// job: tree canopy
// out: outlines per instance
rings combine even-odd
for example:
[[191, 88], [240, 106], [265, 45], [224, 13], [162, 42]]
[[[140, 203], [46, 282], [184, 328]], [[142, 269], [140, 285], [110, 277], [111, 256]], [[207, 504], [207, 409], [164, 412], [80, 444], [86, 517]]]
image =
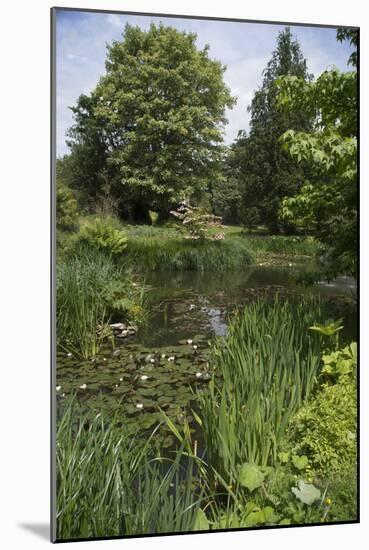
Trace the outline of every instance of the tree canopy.
[[[335, 69], [323, 72], [314, 82], [307, 82], [300, 78], [290, 76], [281, 78], [278, 82], [279, 89], [278, 106], [282, 112], [298, 109], [314, 119], [313, 128], [307, 132], [297, 131], [290, 129], [282, 135], [281, 141], [285, 150], [298, 162], [308, 162], [311, 168], [311, 177], [306, 179], [300, 191], [296, 196], [283, 199], [282, 215], [286, 220], [293, 220], [302, 227], [312, 227], [324, 247], [325, 272], [330, 277], [343, 273], [356, 274], [357, 264], [357, 74], [355, 70], [343, 73]], [[351, 43], [356, 44], [355, 37], [342, 35], [339, 31], [338, 40], [342, 37], [351, 38]], [[356, 65], [356, 55], [350, 55], [350, 62]]]
[[98, 196], [107, 181], [121, 213], [135, 217], [135, 212], [146, 211], [150, 208], [165, 216], [173, 205], [182, 199], [198, 196], [219, 177], [226, 106], [231, 108], [235, 101], [223, 80], [224, 67], [220, 62], [210, 59], [208, 46], [200, 50], [196, 46], [196, 35], [162, 25], [152, 25], [148, 31], [126, 25], [122, 41], [114, 41], [107, 49], [106, 72], [89, 96], [81, 95], [73, 110], [75, 122], [69, 133], [72, 156], [90, 158], [92, 165], [87, 168], [87, 178], [77, 178], [76, 185]]
[[241, 132], [230, 153], [229, 160], [232, 173], [237, 175], [242, 196], [241, 215], [245, 226], [266, 225], [273, 234], [289, 228], [287, 222], [279, 220], [279, 209], [282, 198], [296, 194], [303, 182], [304, 167], [292, 161], [281, 149], [278, 139], [287, 129], [308, 130], [311, 124], [309, 113], [292, 108], [283, 112], [276, 109], [277, 88], [275, 82], [281, 75], [295, 76], [308, 83], [311, 79], [298, 41], [294, 39], [288, 27], [278, 35], [276, 48], [263, 74], [263, 84], [255, 93], [249, 108], [251, 116], [249, 136], [246, 132]]

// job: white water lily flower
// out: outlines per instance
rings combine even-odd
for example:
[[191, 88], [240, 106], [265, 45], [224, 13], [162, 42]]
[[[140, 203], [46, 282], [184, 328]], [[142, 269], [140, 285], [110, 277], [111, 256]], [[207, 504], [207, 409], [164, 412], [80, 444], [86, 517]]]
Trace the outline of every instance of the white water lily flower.
[[67, 357], [72, 357], [72, 353], [70, 352], [68, 352], [67, 355]]
[[201, 372], [197, 372], [196, 375], [197, 379], [198, 378], [202, 377], [202, 373]]
[[61, 394], [61, 397], [64, 398], [65, 397], [65, 393]]
[[56, 385], [56, 390], [57, 392], [60, 391], [61, 387], [59, 384], [57, 387]]
[[115, 384], [115, 387], [118, 388], [119, 387], [118, 384]]
[[150, 359], [150, 363], [155, 363], [155, 359], [151, 358], [153, 359]]
[[119, 380], [120, 381], [122, 382], [123, 380], [122, 376]]
[[80, 386], [78, 387], [81, 389], [86, 389], [87, 387], [87, 386], [85, 383]]
[[163, 359], [167, 356], [163, 353], [162, 355], [161, 355], [162, 360]]
[[148, 379], [148, 376], [147, 375], [143, 375], [139, 378], [144, 381]]
[[143, 404], [141, 403], [137, 403], [136, 406], [137, 409], [143, 409]]
[[191, 339], [188, 339], [187, 342], [187, 344], [191, 345], [193, 342]]
[[104, 363], [106, 360], [105, 356], [103, 359]]
[[198, 348], [198, 347], [195, 343], [193, 346], [194, 351], [195, 350], [199, 349]]
[[175, 360], [175, 356], [170, 356], [169, 358], [168, 356], [168, 361], [171, 362]]

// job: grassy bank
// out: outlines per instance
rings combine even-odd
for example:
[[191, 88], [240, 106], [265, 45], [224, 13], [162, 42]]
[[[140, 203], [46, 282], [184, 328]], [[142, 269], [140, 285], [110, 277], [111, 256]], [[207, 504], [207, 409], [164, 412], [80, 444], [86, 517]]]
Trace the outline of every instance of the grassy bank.
[[138, 237], [129, 239], [122, 261], [134, 269], [145, 269], [155, 271], [195, 270], [200, 271], [221, 271], [229, 269], [240, 269], [253, 263], [253, 258], [246, 243], [240, 237], [222, 241], [208, 241], [202, 242], [186, 240], [181, 237], [173, 238], [163, 238], [159, 233], [159, 236], [149, 237]]
[[77, 255], [57, 263], [57, 286], [56, 290], [57, 304], [57, 343], [60, 348], [75, 355], [86, 358], [95, 356], [98, 352], [103, 340], [111, 336], [109, 323], [116, 320], [130, 322], [139, 323], [143, 320], [145, 313], [144, 305], [145, 287], [132, 273], [117, 266], [110, 256], [92, 249], [82, 251]]
[[[139, 270], [168, 271], [190, 270], [205, 271], [215, 271], [234, 270], [257, 263], [271, 263], [288, 264], [292, 260], [313, 258], [317, 252], [317, 243], [311, 237], [257, 235], [246, 233], [241, 226], [223, 226], [219, 228], [209, 228], [208, 238], [196, 240], [187, 238], [175, 223], [164, 226], [136, 225], [124, 225], [117, 219], [109, 216], [104, 218], [85, 217], [80, 219], [78, 232], [68, 233], [59, 232], [60, 254], [69, 257], [79, 253], [81, 248], [110, 252], [124, 266]], [[219, 233], [223, 233], [223, 239], [216, 238]]]

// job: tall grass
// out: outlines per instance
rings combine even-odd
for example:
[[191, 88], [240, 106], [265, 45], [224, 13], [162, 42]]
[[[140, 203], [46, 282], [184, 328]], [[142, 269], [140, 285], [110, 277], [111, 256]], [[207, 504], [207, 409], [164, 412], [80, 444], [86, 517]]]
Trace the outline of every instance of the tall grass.
[[[231, 486], [238, 480], [238, 467], [244, 463], [254, 463], [261, 466], [274, 465], [290, 418], [308, 397], [313, 389], [320, 368], [321, 346], [321, 337], [307, 328], [322, 317], [320, 302], [310, 299], [282, 302], [277, 299], [271, 303], [264, 299], [250, 305], [234, 318], [230, 325], [227, 340], [218, 343], [214, 349], [213, 375], [208, 389], [197, 393], [197, 407], [195, 416], [200, 427], [204, 442], [206, 467], [204, 471], [210, 487], [214, 487], [220, 482], [226, 486]], [[188, 448], [192, 445], [187, 438]]]
[[203, 242], [181, 239], [168, 239], [156, 236], [152, 237], [137, 237], [129, 240], [124, 257], [124, 262], [136, 269], [158, 270], [162, 271], [175, 270], [220, 271], [230, 269], [239, 269], [252, 263], [252, 258], [247, 245], [242, 239], [238, 238], [222, 241], [207, 241]]
[[[56, 291], [57, 303], [57, 343], [66, 350], [86, 358], [96, 355], [108, 328], [108, 318], [101, 290], [111, 279], [113, 267], [112, 263], [101, 255], [93, 254], [90, 258], [87, 254], [81, 257], [75, 257], [71, 260], [57, 265], [57, 287]], [[98, 325], [102, 329], [97, 331]]]
[[255, 235], [253, 236], [245, 236], [244, 239], [250, 251], [257, 255], [270, 254], [283, 255], [292, 257], [295, 256], [315, 256], [318, 249], [318, 243], [313, 237], [287, 236], [261, 236]]
[[153, 439], [129, 433], [117, 416], [107, 422], [101, 414], [95, 417], [78, 416], [75, 399], [71, 398], [58, 422], [57, 437], [57, 536], [58, 540], [67, 539], [161, 533], [181, 532], [193, 529], [201, 495], [196, 495], [193, 488], [194, 480], [191, 461], [185, 474], [181, 470], [182, 452], [178, 451], [172, 460], [155, 457]]
[[92, 249], [79, 251], [79, 255], [58, 263], [57, 268], [57, 342], [59, 346], [79, 356], [86, 358], [96, 355], [104, 338], [110, 334], [108, 323], [112, 316], [118, 316], [120, 321], [129, 320], [137, 321], [143, 318], [144, 314], [143, 306], [145, 291], [145, 286], [134, 282], [130, 273], [122, 268], [117, 266], [110, 256]]

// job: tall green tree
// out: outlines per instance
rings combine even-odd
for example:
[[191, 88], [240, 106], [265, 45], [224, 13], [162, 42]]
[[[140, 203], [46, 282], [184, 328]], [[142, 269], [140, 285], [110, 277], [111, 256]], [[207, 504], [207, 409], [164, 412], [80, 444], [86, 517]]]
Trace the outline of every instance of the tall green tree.
[[295, 195], [302, 185], [304, 177], [304, 167], [292, 161], [281, 149], [278, 139], [287, 129], [308, 130], [311, 125], [310, 117], [298, 109], [285, 112], [278, 111], [276, 107], [277, 88], [276, 79], [283, 75], [293, 75], [307, 82], [313, 77], [308, 73], [306, 60], [303, 56], [299, 43], [292, 35], [290, 29], [287, 28], [278, 34], [277, 45], [263, 74], [262, 86], [255, 93], [249, 109], [251, 115], [249, 135], [242, 131], [233, 145], [229, 160], [231, 166], [238, 179], [242, 195], [242, 208], [244, 224], [248, 227], [261, 224], [267, 226], [271, 233], [294, 230], [291, 224], [279, 219], [279, 211], [282, 197]]
[[[285, 198], [283, 202], [282, 214], [285, 219], [293, 221], [303, 227], [312, 227], [323, 246], [323, 270], [328, 278], [341, 273], [356, 275], [357, 267], [357, 118], [357, 70], [343, 72], [334, 69], [324, 72], [313, 82], [308, 83], [300, 78], [286, 76], [279, 81], [278, 107], [284, 112], [298, 109], [314, 118], [314, 125], [310, 132], [297, 132], [291, 129], [284, 133], [281, 138], [284, 149], [298, 162], [308, 162], [311, 168], [311, 178], [307, 178], [299, 193], [295, 197]], [[348, 32], [338, 31], [337, 36], [338, 40], [349, 39], [352, 45], [357, 45], [357, 31], [351, 30]], [[357, 53], [355, 49], [348, 61], [356, 67]]]
[[225, 123], [225, 109], [235, 103], [223, 80], [224, 66], [209, 57], [209, 48], [197, 49], [195, 34], [183, 32], [161, 24], [157, 26], [152, 25], [148, 31], [126, 25], [122, 41], [114, 41], [107, 49], [106, 72], [89, 96], [81, 96], [73, 110], [76, 122], [69, 132], [72, 154], [77, 158], [92, 157], [94, 168], [86, 166], [86, 179], [78, 178], [79, 182], [91, 195], [100, 193], [107, 180], [120, 212], [136, 217], [150, 209], [158, 211], [160, 216], [166, 216], [175, 203], [184, 198], [198, 197], [219, 177], [222, 149], [222, 130]]

